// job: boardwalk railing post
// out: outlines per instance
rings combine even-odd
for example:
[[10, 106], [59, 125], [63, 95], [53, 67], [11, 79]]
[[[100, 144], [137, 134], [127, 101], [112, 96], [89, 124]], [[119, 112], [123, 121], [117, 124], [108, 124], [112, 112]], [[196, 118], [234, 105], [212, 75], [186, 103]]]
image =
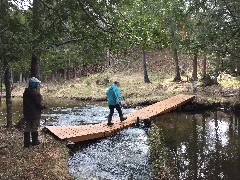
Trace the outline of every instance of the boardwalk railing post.
[[145, 119], [144, 120], [144, 126], [146, 127], [150, 127], [151, 125], [151, 119], [149, 118]]
[[140, 125], [140, 120], [138, 116], [135, 124], [138, 128]]

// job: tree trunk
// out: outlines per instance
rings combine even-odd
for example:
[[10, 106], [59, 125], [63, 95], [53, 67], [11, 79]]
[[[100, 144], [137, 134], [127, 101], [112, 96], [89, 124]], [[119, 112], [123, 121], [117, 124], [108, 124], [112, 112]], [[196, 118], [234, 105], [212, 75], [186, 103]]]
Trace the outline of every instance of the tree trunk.
[[36, 55], [35, 53], [32, 54], [31, 65], [31, 72], [30, 76], [33, 77], [39, 78], [40, 76], [40, 55]]
[[74, 79], [78, 78], [77, 77], [77, 74], [76, 63], [73, 63], [73, 71]]
[[207, 58], [205, 53], [203, 59], [202, 65], [203, 63], [202, 71], [202, 75], [203, 75], [202, 79], [204, 79], [206, 76], [206, 66]]
[[40, 11], [39, 13], [41, 2], [38, 0], [33, 0], [32, 15], [32, 31], [33, 37], [37, 38], [32, 42], [32, 49], [31, 66], [31, 72], [30, 76], [33, 77], [40, 78], [40, 55], [39, 42], [41, 41], [40, 39], [38, 30], [40, 29]]
[[111, 54], [109, 53], [111, 53], [109, 48], [107, 48], [106, 51], [106, 57], [108, 65], [109, 66], [111, 66]]
[[66, 80], [67, 78], [67, 69], [65, 67], [63, 70], [63, 79]]
[[148, 77], [147, 68], [146, 61], [146, 57], [144, 56], [146, 56], [144, 48], [142, 48], [142, 65], [144, 73], [144, 82], [146, 83], [150, 83], [150, 81]]
[[67, 80], [70, 80], [71, 78], [71, 61], [69, 59], [67, 69]]
[[193, 59], [193, 69], [192, 76], [192, 80], [195, 81], [198, 79], [197, 76], [197, 63], [198, 53], [195, 53]]
[[172, 43], [172, 49], [173, 57], [175, 65], [175, 74], [174, 81], [181, 81], [180, 70], [179, 65], [178, 54], [177, 47], [176, 43], [177, 44], [174, 39], [175, 34], [174, 31], [171, 31]]
[[236, 66], [236, 73], [238, 77], [240, 74], [240, 65], [238, 63]]
[[217, 78], [219, 74], [219, 69], [220, 57], [221, 57], [219, 52], [216, 52], [216, 58], [218, 59], [215, 60], [214, 75], [214, 83], [217, 84], [218, 83]]
[[11, 76], [11, 81], [13, 84], [14, 80], [14, 73], [13, 68], [10, 68], [10, 74], [11, 72], [10, 78]]
[[5, 79], [6, 95], [6, 99], [7, 115], [7, 128], [13, 127], [12, 126], [12, 106], [11, 91], [11, 70], [9, 65], [6, 66], [5, 75]]
[[1, 100], [2, 96], [2, 77], [0, 77], [0, 107], [2, 103], [2, 98]]
[[174, 81], [181, 81], [180, 71], [179, 66], [179, 62], [178, 58], [177, 49], [175, 48], [173, 48], [172, 52], [173, 50], [173, 57], [175, 65], [175, 74]]
[[23, 81], [23, 74], [21, 72], [19, 75], [19, 83], [21, 84]]

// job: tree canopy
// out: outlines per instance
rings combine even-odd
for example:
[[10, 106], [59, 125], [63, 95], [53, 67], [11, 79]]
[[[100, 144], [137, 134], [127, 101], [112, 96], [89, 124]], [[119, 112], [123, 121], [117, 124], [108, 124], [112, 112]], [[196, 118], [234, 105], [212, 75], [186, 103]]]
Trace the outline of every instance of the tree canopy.
[[[205, 54], [214, 58], [215, 63], [221, 65], [223, 57], [226, 59], [226, 66], [236, 66], [239, 58], [239, 34], [240, 30], [239, 9], [239, 2], [235, 0], [199, 0], [195, 1], [189, 0], [176, 0], [172, 1], [160, 0], [135, 0], [131, 1], [127, 0], [120, 1], [110, 0], [91, 1], [79, 0], [68, 1], [66, 0], [59, 1], [53, 0], [48, 1], [38, 0], [28, 1], [30, 0], [14, 0], [10, 1], [4, 0], [1, 3], [1, 18], [0, 23], [1, 29], [0, 44], [1, 64], [6, 64], [6, 62], [15, 62], [14, 68], [18, 71], [25, 73], [29, 71], [30, 61], [33, 72], [27, 74], [41, 76], [33, 71], [40, 71], [42, 76], [47, 76], [61, 69], [67, 68], [70, 62], [76, 65], [81, 66], [85, 64], [97, 64], [106, 60], [106, 56], [107, 52], [115, 53], [128, 50], [135, 48], [142, 48], [145, 50], [160, 50], [166, 48], [172, 48], [176, 59], [178, 55], [178, 52], [187, 54], [194, 57], [195, 55], [202, 56]], [[40, 61], [43, 63], [44, 69], [40, 69]], [[39, 61], [38, 68], [32, 66]], [[175, 66], [178, 66], [177, 59]]]

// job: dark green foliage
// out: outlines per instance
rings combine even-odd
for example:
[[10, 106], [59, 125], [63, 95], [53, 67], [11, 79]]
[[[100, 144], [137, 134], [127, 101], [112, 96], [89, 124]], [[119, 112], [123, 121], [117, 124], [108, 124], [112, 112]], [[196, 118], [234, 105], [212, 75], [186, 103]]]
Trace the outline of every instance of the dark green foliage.
[[143, 48], [147, 51], [153, 49], [173, 48], [177, 52], [183, 52], [193, 57], [197, 52], [199, 59], [203, 53], [214, 58], [218, 57], [218, 62], [221, 66], [219, 70], [231, 69], [235, 68], [239, 58], [239, 28], [240, 21], [239, 18], [239, 2], [235, 0], [226, 1], [219, 0], [215, 1], [211, 0], [203, 1], [178, 0], [170, 1], [161, 0], [153, 1], [154, 0], [141, 1], [137, 0], [131, 1], [126, 0], [122, 1], [84, 1], [80, 0], [68, 1], [67, 0], [59, 1], [52, 0], [46, 1], [33, 1], [33, 7], [23, 10], [11, 2], [6, 1], [1, 1], [1, 14], [0, 27], [4, 30], [1, 34], [1, 49], [0, 54], [5, 55], [0, 58], [2, 64], [4, 57], [8, 62], [15, 60], [21, 61], [21, 63], [13, 65], [16, 70], [25, 74], [30, 68], [26, 66], [30, 63], [31, 52], [38, 51], [42, 62], [40, 70], [42, 76], [47, 76], [55, 72], [60, 69], [69, 68], [69, 63], [80, 67], [86, 64], [97, 64], [108, 60], [106, 54], [110, 54], [109, 58], [114, 58], [116, 54], [129, 51], [135, 48]]

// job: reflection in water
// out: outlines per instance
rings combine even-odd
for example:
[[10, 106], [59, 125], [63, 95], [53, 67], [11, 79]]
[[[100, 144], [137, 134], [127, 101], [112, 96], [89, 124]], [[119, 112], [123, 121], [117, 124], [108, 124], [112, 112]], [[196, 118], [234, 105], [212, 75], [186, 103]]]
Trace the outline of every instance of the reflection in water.
[[154, 121], [157, 126], [162, 129], [165, 143], [165, 145], [169, 150], [169, 155], [175, 164], [174, 171], [172, 171], [176, 179], [240, 179], [240, 148], [239, 121], [239, 117], [233, 116], [228, 117], [227, 115], [218, 111], [213, 112], [208, 112], [200, 114], [196, 114], [176, 113], [166, 114], [156, 118]]

